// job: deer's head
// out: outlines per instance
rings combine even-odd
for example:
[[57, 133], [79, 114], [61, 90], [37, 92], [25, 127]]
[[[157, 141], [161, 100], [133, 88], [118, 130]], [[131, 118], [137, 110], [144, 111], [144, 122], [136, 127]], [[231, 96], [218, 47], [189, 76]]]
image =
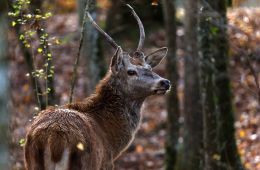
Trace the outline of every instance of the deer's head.
[[136, 50], [132, 53], [128, 53], [123, 51], [121, 47], [117, 45], [115, 41], [96, 24], [89, 13], [87, 13], [89, 19], [92, 24], [108, 41], [116, 50], [116, 51], [111, 60], [110, 69], [112, 76], [122, 91], [122, 92], [135, 98], [140, 98], [155, 94], [165, 94], [170, 88], [170, 81], [159, 76], [159, 75], [151, 70], [160, 63], [162, 59], [166, 56], [167, 52], [167, 48], [165, 47], [158, 49], [150, 54], [146, 55], [142, 52], [143, 43], [144, 45], [145, 34], [142, 22], [133, 9], [130, 5], [126, 5], [131, 9], [131, 11], [138, 23], [139, 28], [140, 32], [140, 37], [138, 46]]

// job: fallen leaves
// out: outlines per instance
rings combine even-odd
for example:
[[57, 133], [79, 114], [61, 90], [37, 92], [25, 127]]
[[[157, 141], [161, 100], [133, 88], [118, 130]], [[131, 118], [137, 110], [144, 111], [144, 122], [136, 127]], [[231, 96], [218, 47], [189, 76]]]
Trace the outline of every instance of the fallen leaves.
[[[238, 149], [245, 167], [249, 170], [260, 169], [260, 147], [259, 136], [260, 132], [259, 128], [260, 120], [260, 107], [255, 97], [248, 89], [254, 91], [255, 85], [252, 77], [243, 63], [238, 59], [241, 54], [238, 49], [250, 50], [256, 54], [260, 51], [256, 48], [260, 43], [260, 20], [259, 10], [253, 9], [235, 9], [228, 12], [229, 24], [233, 26], [229, 30], [230, 41], [232, 41], [237, 48], [232, 48], [231, 68], [231, 74], [236, 116], [236, 133]], [[116, 169], [120, 170], [135, 169], [162, 169], [164, 165], [164, 144], [166, 136], [166, 132], [165, 128], [167, 116], [165, 98], [161, 96], [148, 98], [143, 109], [143, 121], [135, 139], [128, 150], [116, 161]], [[11, 130], [11, 163], [14, 169], [23, 169], [23, 158], [22, 149], [18, 144], [25, 141], [18, 141], [24, 138], [27, 126], [35, 113], [40, 109], [36, 107], [34, 100], [33, 93], [28, 76], [27, 69], [14, 37], [10, 36], [10, 68], [12, 107], [12, 119], [10, 124]], [[78, 38], [75, 33], [77, 29], [77, 18], [75, 14], [56, 15], [51, 18], [48, 25], [48, 32], [56, 37], [52, 42], [60, 45], [52, 48], [55, 64], [55, 82], [56, 92], [61, 104], [67, 103], [69, 91], [69, 83], [71, 79], [73, 62], [77, 52]], [[84, 92], [87, 79], [84, 75], [84, 62], [81, 62], [79, 69], [79, 78], [75, 92], [77, 99], [81, 99], [85, 97]], [[148, 36], [149, 42], [155, 46], [163, 46], [165, 43], [165, 33], [161, 30]], [[81, 143], [77, 143], [77, 148], [83, 151], [86, 147]], [[178, 37], [183, 36], [184, 32], [179, 28]], [[165, 74], [163, 66], [159, 71], [161, 75]], [[245, 34], [235, 29], [236, 26], [247, 34]], [[178, 49], [178, 55], [183, 55], [181, 49]], [[213, 159], [219, 159], [219, 155], [213, 155]], [[255, 68], [259, 68], [259, 63], [255, 62]], [[146, 51], [152, 51], [153, 47], [149, 47]], [[179, 96], [183, 99], [183, 93], [180, 92]], [[180, 64], [180, 69], [183, 69], [183, 64]], [[182, 137], [179, 141], [183, 141]]]

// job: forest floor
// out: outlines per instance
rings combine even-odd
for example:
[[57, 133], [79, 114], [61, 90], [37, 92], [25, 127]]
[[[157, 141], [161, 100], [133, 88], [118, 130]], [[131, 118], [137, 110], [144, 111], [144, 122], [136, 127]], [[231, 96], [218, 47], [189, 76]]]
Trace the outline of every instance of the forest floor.
[[[253, 77], [250, 71], [243, 55], [236, 49], [252, 50], [257, 57], [250, 62], [259, 73], [260, 65], [260, 53], [259, 49], [260, 39], [260, 9], [237, 9], [228, 11], [229, 26], [229, 35], [231, 43], [230, 74], [234, 95], [234, 100], [236, 123], [236, 135], [238, 147], [243, 163], [248, 170], [253, 170], [260, 169], [260, 144], [259, 140], [260, 130], [260, 107], [255, 94], [256, 88]], [[166, 134], [166, 122], [167, 114], [166, 109], [165, 96], [153, 96], [146, 99], [143, 109], [143, 121], [134, 141], [129, 148], [116, 162], [116, 169], [123, 170], [163, 169], [164, 149], [164, 145]], [[23, 147], [19, 145], [19, 141], [25, 137], [26, 131], [34, 115], [37, 111], [31, 86], [29, 77], [27, 75], [27, 68], [21, 52], [17, 44], [17, 39], [11, 31], [9, 34], [10, 48], [9, 46], [10, 58], [11, 100], [9, 104], [11, 111], [10, 135], [11, 165], [13, 170], [23, 170]], [[57, 96], [61, 105], [68, 102], [68, 98], [70, 82], [72, 75], [72, 70], [75, 57], [77, 53], [79, 36], [77, 19], [76, 14], [67, 14], [65, 15], [56, 15], [50, 19], [48, 26], [48, 33], [61, 39], [61, 45], [51, 47], [54, 56], [55, 74], [55, 85]], [[178, 67], [180, 75], [180, 82], [173, 82], [174, 85], [178, 85], [178, 94], [183, 110], [183, 58], [184, 54], [182, 42], [183, 42], [183, 28], [181, 27], [177, 31], [179, 47], [177, 51], [178, 57]], [[146, 53], [151, 51], [156, 48], [165, 46], [165, 34], [162, 28], [149, 34], [147, 40], [148, 48], [145, 49]], [[79, 76], [75, 90], [75, 96], [76, 100], [80, 100], [85, 97], [86, 83], [84, 60], [83, 57], [78, 70]], [[164, 63], [155, 70], [164, 77]], [[180, 136], [179, 140], [180, 146], [183, 140]], [[183, 118], [175, 121], [183, 122]], [[237, 31], [236, 27], [244, 32]], [[109, 58], [110, 50], [106, 56]]]

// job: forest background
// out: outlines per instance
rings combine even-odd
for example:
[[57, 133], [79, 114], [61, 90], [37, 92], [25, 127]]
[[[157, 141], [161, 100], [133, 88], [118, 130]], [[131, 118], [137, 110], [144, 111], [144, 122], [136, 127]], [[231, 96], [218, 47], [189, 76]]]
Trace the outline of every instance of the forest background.
[[[116, 169], [173, 169], [177, 170], [208, 169], [246, 169], [251, 170], [260, 169], [260, 144], [259, 140], [260, 108], [260, 2], [256, 0], [184, 0], [128, 0], [124, 1], [112, 0], [92, 0], [90, 7], [90, 11], [94, 19], [120, 44], [127, 50], [134, 49], [137, 44], [139, 36], [137, 24], [124, 4], [129, 3], [143, 21], [146, 33], [145, 50], [146, 54], [159, 47], [165, 46], [169, 48], [167, 58], [154, 70], [172, 81], [172, 91], [166, 96], [153, 96], [146, 100], [143, 110], [143, 121], [135, 139], [129, 148], [116, 162]], [[92, 93], [96, 84], [105, 74], [110, 58], [114, 51], [96, 31], [87, 20], [82, 35], [81, 31], [85, 7], [87, 0], [58, 0], [52, 1], [30, 0], [1, 0], [0, 7], [0, 116], [1, 135], [0, 146], [0, 169], [24, 169], [23, 156], [23, 148], [26, 131], [33, 117], [41, 110], [51, 105], [62, 105], [69, 102], [71, 91], [71, 83], [74, 76], [74, 65], [79, 49], [79, 44], [82, 36], [83, 43], [78, 66], [73, 101], [81, 100]]]

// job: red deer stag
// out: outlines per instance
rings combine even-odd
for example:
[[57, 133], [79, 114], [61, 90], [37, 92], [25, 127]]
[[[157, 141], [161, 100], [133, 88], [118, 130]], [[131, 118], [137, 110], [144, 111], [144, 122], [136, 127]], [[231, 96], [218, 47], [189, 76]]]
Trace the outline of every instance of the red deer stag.
[[130, 144], [139, 126], [141, 118], [140, 109], [146, 97], [156, 94], [165, 94], [170, 88], [170, 82], [156, 74], [152, 70], [165, 56], [167, 52], [167, 48], [161, 48], [146, 56], [141, 51], [144, 43], [145, 35], [142, 23], [130, 5], [128, 5], [137, 21], [140, 29], [140, 38], [137, 50], [132, 54], [122, 51], [121, 47], [95, 23], [88, 13], [88, 17], [93, 25], [108, 41], [116, 50], [111, 60], [110, 67], [105, 77], [97, 85], [95, 93], [81, 102], [77, 102], [58, 107], [49, 108], [40, 112], [33, 122], [27, 135], [26, 140], [24, 156], [27, 170], [109, 170], [113, 169], [113, 163], [119, 156]]

